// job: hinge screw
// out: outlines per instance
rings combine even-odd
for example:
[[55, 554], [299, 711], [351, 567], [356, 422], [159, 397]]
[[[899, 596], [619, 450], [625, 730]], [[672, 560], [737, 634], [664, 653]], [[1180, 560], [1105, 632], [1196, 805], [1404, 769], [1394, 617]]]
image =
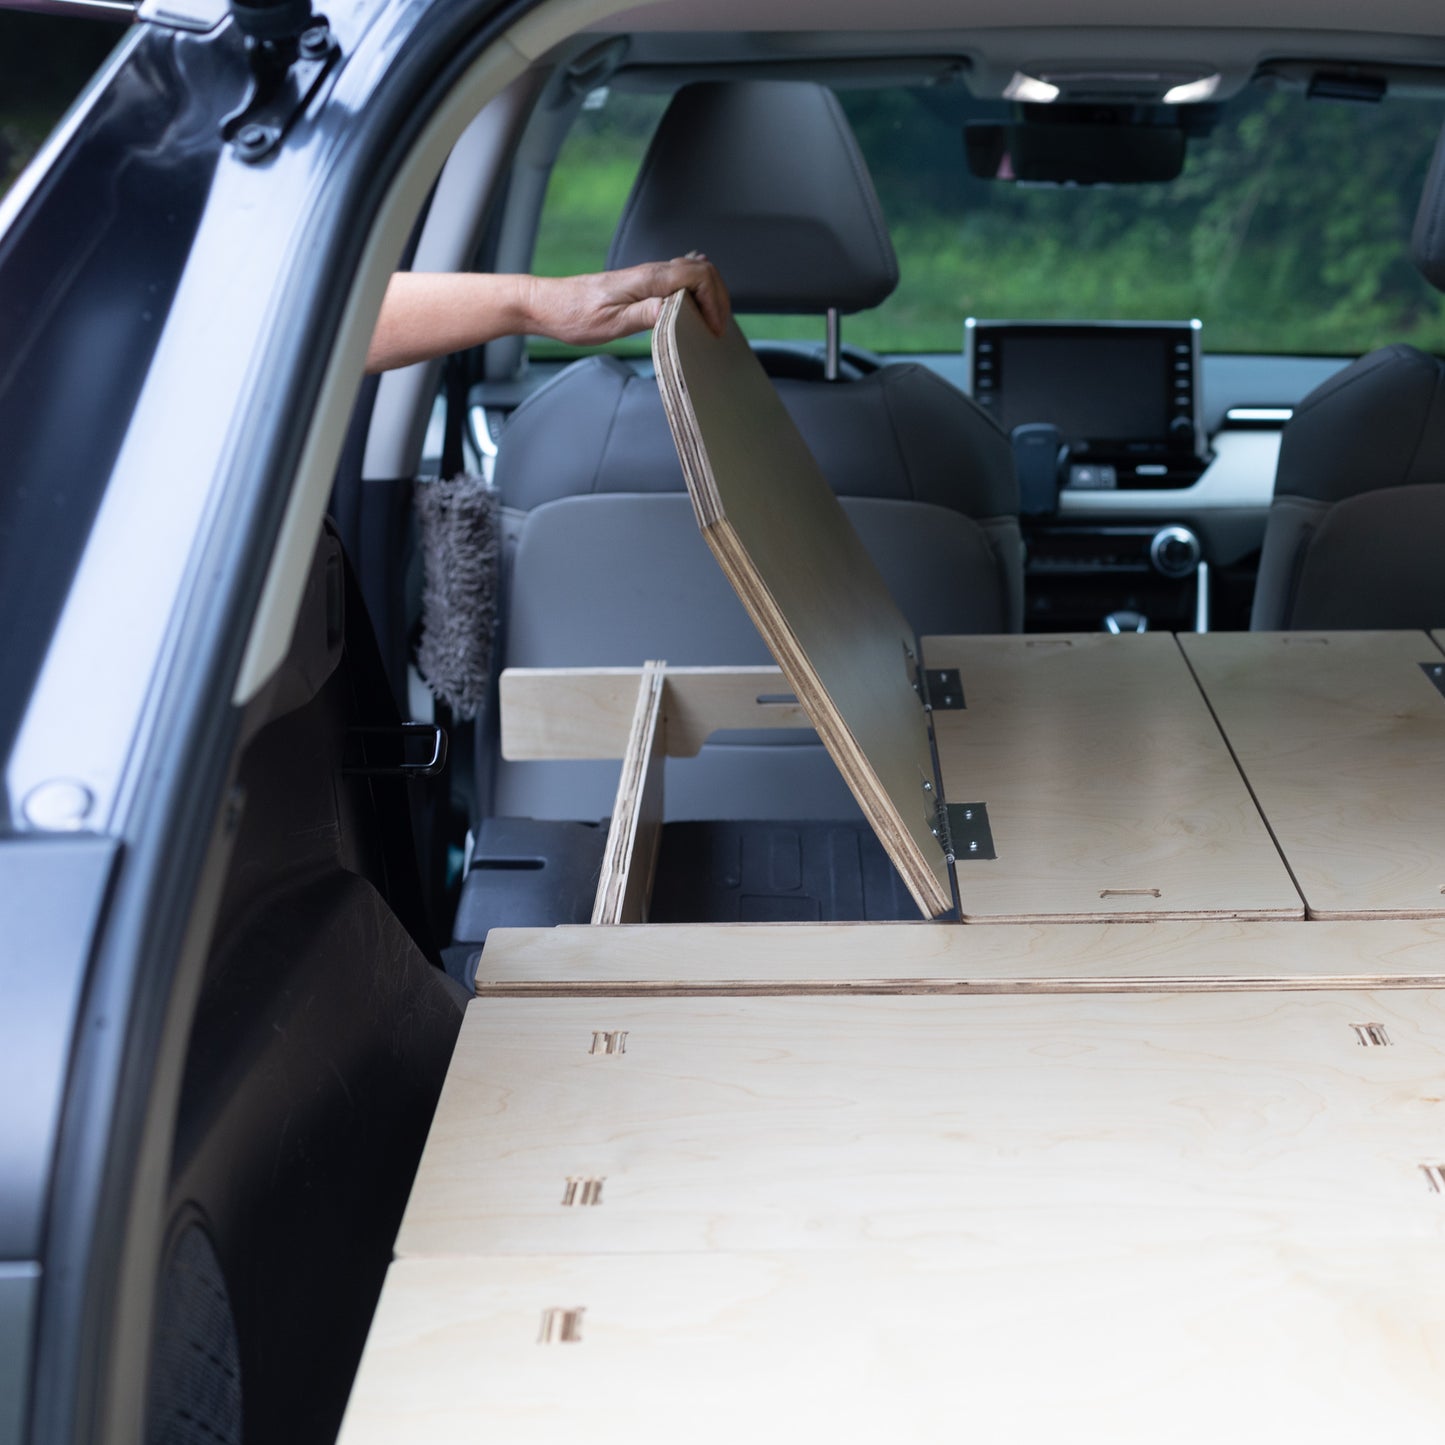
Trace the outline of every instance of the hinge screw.
[[242, 126], [236, 134], [234, 144], [243, 155], [254, 157], [264, 153], [272, 143], [272, 133], [266, 126], [253, 122]]
[[304, 58], [312, 60], [322, 59], [330, 52], [331, 36], [328, 26], [318, 25], [306, 30], [301, 36], [299, 42], [299, 53]]
[[933, 786], [931, 782], [925, 780], [922, 784], [922, 787], [925, 792], [932, 792]]

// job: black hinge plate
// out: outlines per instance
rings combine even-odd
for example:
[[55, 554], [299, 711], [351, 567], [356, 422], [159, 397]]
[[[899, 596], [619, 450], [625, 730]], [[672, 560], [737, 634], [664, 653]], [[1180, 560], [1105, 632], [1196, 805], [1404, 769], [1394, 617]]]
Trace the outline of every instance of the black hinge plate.
[[1441, 694], [1445, 697], [1445, 663], [1439, 662], [1429, 662], [1419, 664], [1423, 672]]
[[997, 855], [989, 822], [986, 804], [980, 803], [946, 804], [948, 842], [955, 862], [996, 859]]
[[340, 55], [340, 48], [325, 22], [316, 16], [317, 22], [302, 35], [292, 57], [282, 50], [255, 45], [248, 46], [253, 72], [250, 91], [239, 107], [222, 121], [221, 133], [239, 159], [251, 164], [260, 161], [276, 150], [292, 123], [305, 109]]
[[963, 710], [966, 706], [959, 669], [924, 669], [927, 699], [933, 710]]

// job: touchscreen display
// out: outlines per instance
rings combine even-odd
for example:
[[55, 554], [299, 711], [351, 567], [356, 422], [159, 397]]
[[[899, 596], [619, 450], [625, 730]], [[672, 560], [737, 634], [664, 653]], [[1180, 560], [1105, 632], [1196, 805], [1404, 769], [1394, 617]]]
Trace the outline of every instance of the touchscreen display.
[[1188, 326], [1162, 326], [1146, 328], [980, 325], [975, 342], [973, 385], [975, 395], [1006, 431], [1027, 423], [1052, 423], [1067, 442], [1167, 442], [1181, 438], [1180, 417], [1192, 421], [1194, 394], [1194, 347]]

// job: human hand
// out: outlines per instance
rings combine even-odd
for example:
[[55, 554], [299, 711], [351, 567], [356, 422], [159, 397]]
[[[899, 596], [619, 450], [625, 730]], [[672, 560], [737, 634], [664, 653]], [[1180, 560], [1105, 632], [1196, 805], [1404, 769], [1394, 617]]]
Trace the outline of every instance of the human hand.
[[709, 329], [720, 337], [731, 317], [731, 301], [717, 269], [698, 253], [664, 262], [644, 264], [617, 271], [560, 278], [531, 277], [531, 332], [573, 345], [599, 345], [651, 328], [657, 321], [664, 299], [681, 288], [691, 292]]

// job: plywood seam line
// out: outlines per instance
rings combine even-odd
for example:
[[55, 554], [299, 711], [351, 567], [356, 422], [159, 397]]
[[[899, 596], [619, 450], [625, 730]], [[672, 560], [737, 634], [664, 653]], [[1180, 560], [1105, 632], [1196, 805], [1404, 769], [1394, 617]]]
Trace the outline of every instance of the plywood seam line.
[[[1440, 991], [1445, 988], [1445, 973], [1414, 975], [1324, 975], [1316, 977], [1218, 975], [1137, 977], [941, 978], [771, 981], [766, 980], [654, 981], [644, 980], [492, 982], [477, 978], [476, 996], [492, 999], [571, 998], [575, 999], [845, 997], [939, 997], [1211, 994]], [[1283, 923], [1270, 926], [1291, 927], [1298, 925]]]
[[1207, 691], [1197, 673], [1187, 651], [1180, 642], [1177, 634], [1172, 634], [1175, 645], [1187, 668], [1241, 779], [1300, 900], [1306, 923], [1313, 916], [1293, 867], [1244, 767]]

